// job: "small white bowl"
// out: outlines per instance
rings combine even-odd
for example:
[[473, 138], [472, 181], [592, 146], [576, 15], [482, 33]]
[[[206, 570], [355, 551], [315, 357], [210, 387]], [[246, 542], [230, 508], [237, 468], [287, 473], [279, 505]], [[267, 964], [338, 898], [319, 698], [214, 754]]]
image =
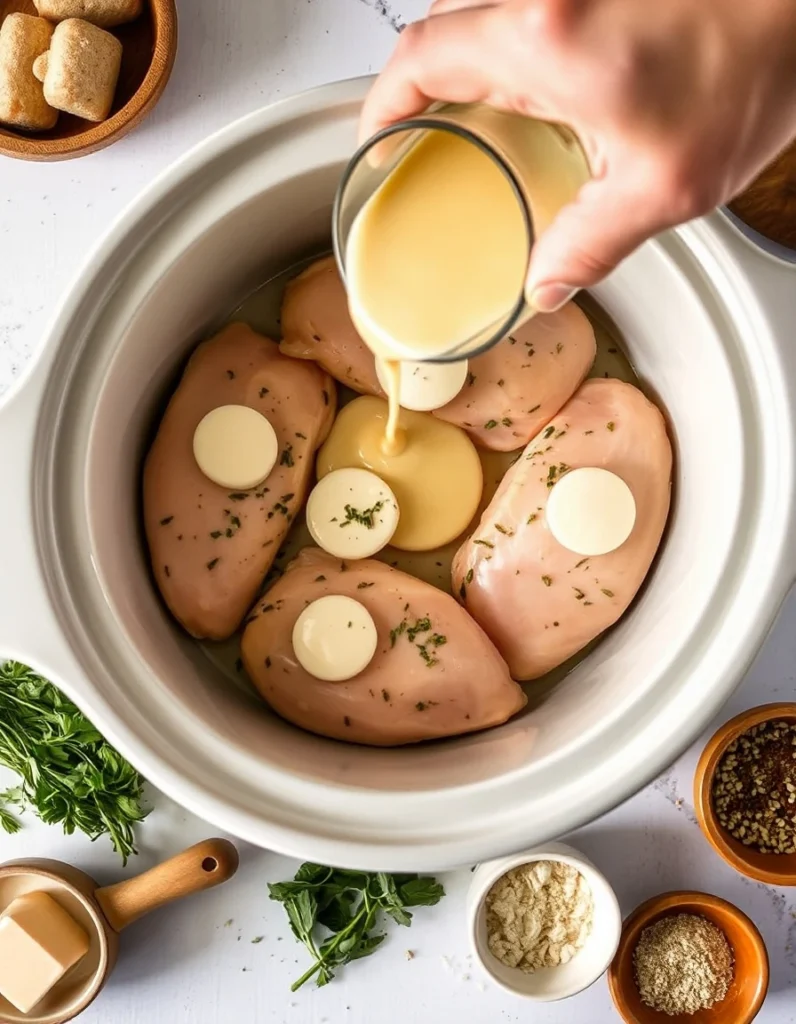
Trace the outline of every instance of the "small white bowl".
[[[482, 863], [475, 869], [467, 897], [468, 926], [473, 953], [493, 981], [511, 993], [540, 1002], [554, 1001], [570, 997], [589, 987], [607, 970], [618, 947], [622, 926], [621, 912], [615, 893], [601, 872], [577, 850], [563, 844], [553, 843], [510, 856]], [[560, 861], [571, 865], [583, 875], [590, 887], [594, 902], [593, 926], [585, 945], [567, 964], [530, 973], [504, 965], [490, 952], [487, 939], [485, 899], [493, 884], [504, 874], [518, 866], [540, 860]]]

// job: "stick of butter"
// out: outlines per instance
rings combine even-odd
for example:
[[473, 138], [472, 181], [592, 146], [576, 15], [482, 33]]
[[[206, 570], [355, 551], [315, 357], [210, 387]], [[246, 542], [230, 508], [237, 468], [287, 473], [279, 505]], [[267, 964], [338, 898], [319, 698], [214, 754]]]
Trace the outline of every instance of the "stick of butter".
[[44, 892], [32, 892], [20, 896], [12, 901], [0, 916], [0, 993], [21, 1012], [27, 1013], [44, 997], [72, 966], [84, 956], [89, 948], [89, 939], [86, 933], [60, 904]]

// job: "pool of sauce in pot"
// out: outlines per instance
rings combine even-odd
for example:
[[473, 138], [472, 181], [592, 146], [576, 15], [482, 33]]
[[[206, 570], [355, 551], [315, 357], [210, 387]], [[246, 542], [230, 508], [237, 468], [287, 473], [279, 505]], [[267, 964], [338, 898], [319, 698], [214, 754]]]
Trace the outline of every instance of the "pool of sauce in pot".
[[[450, 543], [433, 551], [419, 552], [402, 551], [388, 546], [373, 557], [423, 580], [446, 592], [451, 593], [450, 567], [454, 555], [467, 535], [475, 529], [483, 510], [490, 502], [504, 474], [518, 457], [522, 449], [512, 452], [500, 452], [478, 449], [483, 469], [484, 484], [481, 502], [472, 522], [460, 536]], [[276, 340], [281, 337], [279, 318], [282, 296], [286, 283], [317, 259], [317, 255], [295, 265], [264, 283], [231, 312], [227, 322], [244, 321], [260, 332]], [[622, 347], [621, 336], [616, 326], [590, 295], [580, 295], [577, 301], [592, 323], [596, 335], [597, 352], [590, 376], [617, 378], [642, 387]], [[213, 665], [229, 679], [249, 689], [239, 658], [239, 634], [223, 642], [199, 641], [200, 646]], [[572, 658], [541, 678], [524, 685], [529, 697], [528, 709], [538, 705], [552, 686], [566, 676], [601, 641], [599, 636]], [[302, 548], [313, 545], [302, 509], [275, 561], [266, 583], [270, 584]], [[340, 407], [358, 396], [355, 392], [338, 384]]]

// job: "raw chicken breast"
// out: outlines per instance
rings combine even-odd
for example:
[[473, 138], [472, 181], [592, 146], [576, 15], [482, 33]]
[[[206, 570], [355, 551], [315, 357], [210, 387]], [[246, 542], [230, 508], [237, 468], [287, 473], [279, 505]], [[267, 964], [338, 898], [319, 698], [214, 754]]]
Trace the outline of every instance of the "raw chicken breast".
[[437, 417], [464, 428], [477, 445], [499, 451], [510, 451], [525, 445], [559, 410], [588, 375], [596, 354], [596, 342], [593, 329], [587, 317], [573, 302], [554, 314], [535, 316], [485, 352], [470, 361], [470, 372], [465, 386], [451, 402], [434, 412]]
[[[296, 512], [303, 502], [314, 468], [314, 453], [326, 437], [335, 415], [336, 389], [333, 381], [316, 366], [281, 356], [276, 343], [256, 333], [244, 323], [234, 323], [198, 346], [189, 360], [177, 390], [171, 398], [145, 462], [143, 477], [143, 511], [154, 576], [169, 609], [190, 634], [198, 638], [224, 639], [234, 633], [254, 599]], [[262, 486], [234, 493], [210, 481], [200, 470], [193, 456], [193, 434], [200, 420], [211, 410], [225, 404], [243, 404], [268, 417], [278, 437], [280, 458]]]
[[[548, 426], [534, 439], [507, 473], [473, 534], [456, 553], [452, 569], [453, 591], [503, 654], [515, 680], [537, 679], [572, 656], [625, 613], [650, 568], [666, 523], [670, 499], [672, 452], [662, 414], [638, 389], [617, 379], [588, 380]], [[603, 467], [620, 476], [629, 486], [636, 502], [637, 518], [632, 534], [619, 549], [598, 557], [584, 558], [559, 545], [545, 525], [545, 507], [551, 486], [569, 470], [585, 466]]]
[[314, 361], [339, 382], [360, 393], [386, 397], [377, 379], [374, 357], [359, 335], [350, 318], [346, 293], [334, 259], [330, 256], [313, 263], [286, 286], [280, 317], [283, 338], [279, 346], [284, 355]]
[[[492, 450], [509, 451], [523, 446], [563, 405], [587, 376], [596, 354], [595, 335], [586, 315], [572, 302], [556, 313], [532, 318], [486, 352], [470, 361], [470, 372], [463, 390], [448, 404], [433, 412], [435, 416], [465, 429], [476, 443]], [[358, 334], [350, 318], [344, 286], [332, 256], [313, 264], [286, 287], [281, 316], [283, 338], [280, 347], [283, 354], [315, 361], [340, 382], [360, 393], [383, 396], [375, 371], [374, 358]]]
[[[483, 631], [449, 595], [411, 576], [371, 559], [345, 563], [316, 548], [305, 548], [254, 609], [243, 633], [241, 651], [245, 669], [261, 694], [279, 715], [307, 730], [341, 740], [379, 746], [391, 746], [466, 733], [501, 724], [524, 707], [527, 698], [510, 676], [507, 666]], [[324, 682], [307, 673], [295, 659], [291, 638], [295, 621], [310, 601], [329, 594], [341, 594], [359, 600], [372, 615], [378, 631], [378, 646], [373, 660], [359, 675], [345, 682]]]

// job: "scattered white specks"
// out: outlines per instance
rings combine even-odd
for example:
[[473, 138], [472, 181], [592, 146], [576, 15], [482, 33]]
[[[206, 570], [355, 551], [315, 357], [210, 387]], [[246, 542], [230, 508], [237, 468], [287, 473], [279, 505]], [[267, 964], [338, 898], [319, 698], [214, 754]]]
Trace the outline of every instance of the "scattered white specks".
[[674, 776], [673, 769], [669, 769], [658, 777], [653, 784], [653, 788], [665, 798], [672, 806], [681, 811], [692, 824], [697, 824], [696, 816], [693, 809], [678, 792], [677, 782]]

